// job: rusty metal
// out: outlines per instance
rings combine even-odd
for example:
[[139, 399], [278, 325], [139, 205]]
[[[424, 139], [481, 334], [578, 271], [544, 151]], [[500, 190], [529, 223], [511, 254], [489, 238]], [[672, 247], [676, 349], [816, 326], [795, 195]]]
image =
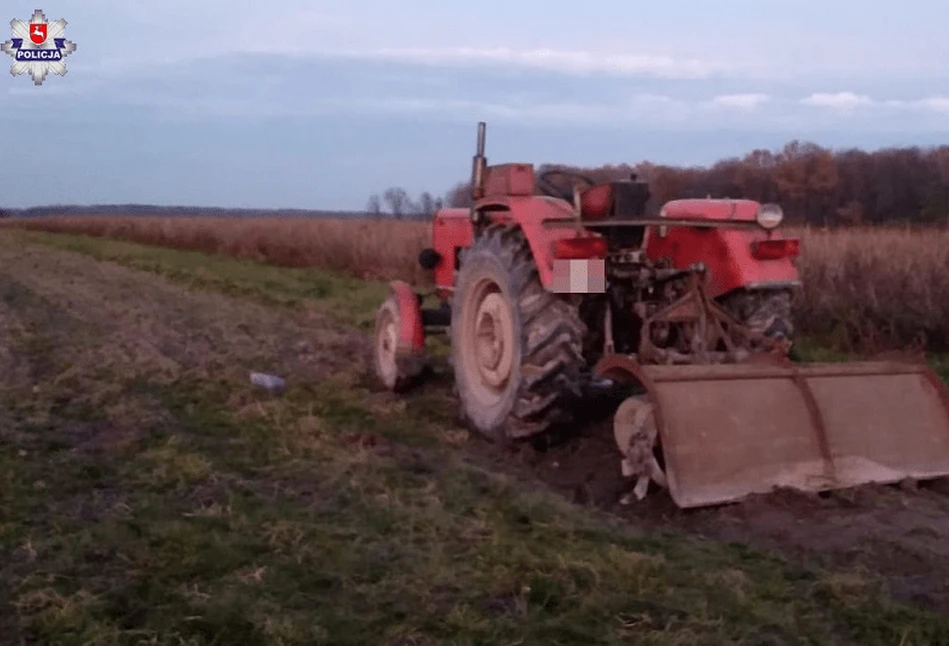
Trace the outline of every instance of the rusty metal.
[[604, 355], [614, 354], [615, 350], [615, 347], [612, 324], [612, 320], [613, 316], [611, 307], [609, 301], [607, 301], [604, 316]]
[[615, 355], [602, 359], [595, 368], [596, 376], [637, 383], [649, 393], [662, 448], [670, 494], [678, 506], [685, 508], [732, 502], [756, 493], [766, 493], [779, 486], [810, 492], [852, 487], [870, 483], [895, 483], [907, 478], [924, 479], [949, 476], [949, 390], [927, 365], [893, 362], [865, 362], [846, 364], [794, 364], [787, 362], [675, 366], [642, 365], [631, 356]]
[[[885, 361], [844, 364], [795, 364], [786, 356], [790, 343], [773, 341], [747, 327], [709, 297], [704, 288], [705, 272], [698, 268], [684, 274], [683, 290], [672, 302], [652, 313], [643, 306], [636, 309], [644, 324], [637, 355], [606, 355], [595, 368], [597, 377], [638, 383], [648, 394], [663, 455], [668, 492], [678, 506], [685, 508], [724, 503], [783, 487], [813, 492], [872, 483], [891, 483], [907, 478], [924, 479], [949, 475], [949, 390], [924, 363]], [[690, 348], [658, 347], [652, 333], [657, 325], [694, 327], [683, 341]], [[643, 492], [641, 476], [635, 494]]]
[[807, 408], [824, 464], [825, 474], [829, 482], [836, 483], [837, 477], [826, 426], [815, 397], [806, 380], [799, 370], [792, 367], [788, 369], [796, 386], [800, 390]]
[[[724, 362], [734, 362], [747, 359], [751, 349], [754, 345], [760, 354], [787, 355], [789, 344], [773, 340], [753, 331], [741, 323], [727, 311], [709, 298], [703, 287], [704, 272], [700, 268], [684, 273], [688, 278], [684, 294], [667, 306], [651, 314], [638, 312], [644, 323], [637, 355], [642, 363], [691, 363], [704, 364]], [[683, 323], [694, 322], [697, 326], [693, 336], [702, 341], [702, 345], [688, 354], [679, 353], [673, 349], [656, 347], [652, 339], [653, 326], [658, 323]], [[724, 352], [713, 350], [721, 342], [725, 347]]]
[[931, 385], [940, 398], [945, 409], [949, 414], [949, 389], [940, 377], [933, 370], [927, 370], [925, 374]]
[[476, 153], [472, 159], [471, 196], [471, 206], [469, 212], [469, 216], [472, 222], [478, 223], [480, 214], [476, 207], [476, 203], [483, 195], [483, 178], [487, 163], [485, 156], [486, 122], [479, 122], [477, 132]]

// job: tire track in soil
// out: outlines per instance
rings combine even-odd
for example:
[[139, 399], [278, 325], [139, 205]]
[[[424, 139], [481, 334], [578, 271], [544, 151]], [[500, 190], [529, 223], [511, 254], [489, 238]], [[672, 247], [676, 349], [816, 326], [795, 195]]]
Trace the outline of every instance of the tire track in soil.
[[[18, 247], [0, 240], [0, 447], [15, 460], [17, 451], [39, 449], [53, 436], [69, 444], [54, 460], [70, 460], [75, 451], [113, 451], [159, 417], [168, 415], [159, 402], [123, 397], [121, 382], [143, 377], [160, 384], [187, 377], [230, 378], [251, 391], [246, 372], [258, 368], [310, 381], [349, 370], [369, 348], [361, 335], [331, 323], [321, 316], [271, 311], [265, 307], [216, 294], [191, 292], [158, 276], [81, 256], [31, 245]], [[23, 549], [21, 536], [14, 532], [0, 549], [0, 635], [19, 643], [20, 628], [14, 603], [16, 581], [30, 574], [32, 566]], [[95, 522], [123, 497], [121, 491], [111, 491], [107, 482], [101, 482], [94, 492], [80, 491], [72, 498], [50, 502], [51, 508], [86, 522]], [[76, 417], [77, 411], [105, 406], [106, 422], [86, 422]], [[49, 432], [38, 435], [27, 429], [48, 427]], [[39, 474], [23, 472], [9, 476], [33, 478]]]
[[0, 244], [0, 280], [15, 284], [63, 312], [64, 319], [80, 327], [81, 331], [64, 325], [53, 331], [57, 351], [82, 350], [76, 355], [83, 364], [102, 363], [122, 367], [132, 376], [145, 373], [167, 381], [189, 376], [206, 378], [233, 377], [247, 381], [247, 371], [255, 369], [295, 375], [307, 380], [347, 371], [368, 357], [368, 341], [358, 334], [317, 315], [270, 310], [264, 306], [211, 292], [192, 292], [159, 276], [82, 256], [35, 246], [15, 247]]

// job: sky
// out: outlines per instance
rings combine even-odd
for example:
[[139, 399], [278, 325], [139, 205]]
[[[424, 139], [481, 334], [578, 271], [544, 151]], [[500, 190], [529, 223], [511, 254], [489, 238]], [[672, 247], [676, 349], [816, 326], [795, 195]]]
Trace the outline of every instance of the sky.
[[[441, 195], [469, 175], [478, 120], [486, 120], [488, 163], [519, 162], [595, 165], [641, 162], [705, 165], [758, 148], [778, 149], [794, 138], [834, 148], [949, 144], [949, 2], [918, 0], [906, 4], [879, 0], [800, 0], [778, 3], [747, 0], [668, 0], [664, 2], [539, 0], [456, 2], [448, 0], [285, 0], [280, 3], [240, 0], [76, 0], [40, 5], [48, 20], [66, 19], [65, 36], [78, 47], [66, 60], [66, 76], [51, 75], [37, 88], [29, 77], [0, 72], [0, 127], [3, 133], [0, 206], [137, 203], [260, 208], [363, 209], [369, 196], [394, 186]], [[38, 2], [5, 1], [0, 42], [13, 37], [6, 20], [29, 20]], [[0, 52], [0, 66], [14, 61]]]

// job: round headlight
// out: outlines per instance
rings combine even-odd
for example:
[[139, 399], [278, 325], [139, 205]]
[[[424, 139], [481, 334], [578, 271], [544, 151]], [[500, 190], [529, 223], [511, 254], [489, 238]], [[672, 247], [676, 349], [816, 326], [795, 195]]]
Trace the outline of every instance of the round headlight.
[[779, 204], [762, 204], [759, 208], [757, 216], [757, 221], [759, 225], [766, 229], [773, 229], [779, 226], [783, 219], [783, 212]]

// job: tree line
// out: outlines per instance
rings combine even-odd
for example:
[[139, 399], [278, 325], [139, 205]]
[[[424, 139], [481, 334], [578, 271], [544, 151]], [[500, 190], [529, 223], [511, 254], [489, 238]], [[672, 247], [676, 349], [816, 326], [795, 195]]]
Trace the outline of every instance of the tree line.
[[[545, 164], [536, 167], [539, 174], [554, 167], [578, 172], [597, 182], [628, 178], [633, 174], [648, 181], [652, 195], [648, 208], [653, 216], [666, 201], [682, 198], [745, 198], [781, 204], [789, 221], [824, 226], [874, 224], [896, 222], [949, 224], [949, 146], [890, 148], [870, 152], [857, 149], [832, 150], [813, 143], [794, 140], [775, 152], [759, 148], [742, 157], [727, 158], [707, 167], [685, 167], [644, 163], [585, 167]], [[429, 219], [441, 207], [467, 207], [470, 203], [470, 184], [463, 180], [439, 198], [426, 191], [414, 198], [401, 188], [391, 187], [370, 197], [363, 212], [292, 209], [231, 209], [178, 206], [164, 207], [138, 204], [81, 206], [67, 205], [1, 210], [0, 216], [25, 216], [101, 214], [187, 216], [195, 215], [321, 217], [383, 217], [399, 219]]]
[[366, 212], [371, 217], [379, 217], [387, 215], [397, 219], [429, 219], [446, 204], [442, 198], [437, 198], [427, 191], [420, 194], [418, 198], [414, 199], [403, 189], [399, 187], [390, 187], [380, 196], [376, 194], [371, 195], [366, 206]]
[[[652, 198], [648, 207], [651, 215], [655, 215], [663, 203], [673, 199], [690, 198], [744, 198], [781, 204], [789, 222], [808, 223], [824, 226], [886, 223], [895, 221], [918, 223], [949, 223], [949, 146], [892, 148], [869, 152], [857, 149], [831, 150], [812, 143], [795, 140], [776, 151], [757, 149], [742, 157], [724, 159], [708, 167], [684, 167], [643, 163], [590, 167], [544, 164], [537, 167], [537, 174], [556, 168], [578, 172], [597, 182], [629, 178], [633, 174], [649, 182]], [[462, 207], [470, 205], [470, 182], [460, 182], [447, 193], [443, 201], [447, 206]]]

